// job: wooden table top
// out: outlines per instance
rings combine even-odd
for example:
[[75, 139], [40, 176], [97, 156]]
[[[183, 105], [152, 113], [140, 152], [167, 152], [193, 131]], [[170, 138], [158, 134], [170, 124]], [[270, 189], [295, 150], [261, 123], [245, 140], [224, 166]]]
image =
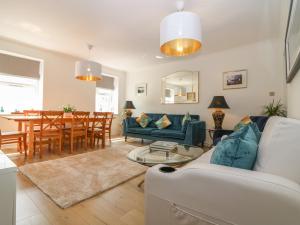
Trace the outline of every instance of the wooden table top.
[[[41, 119], [41, 116], [32, 116], [16, 115], [6, 115], [4, 116], [0, 116], [1, 117], [8, 120], [13, 120], [19, 122], [33, 121], [37, 121]], [[63, 117], [63, 120], [72, 120], [72, 117]], [[93, 120], [94, 118], [94, 116], [90, 116], [89, 119], [89, 120]]]

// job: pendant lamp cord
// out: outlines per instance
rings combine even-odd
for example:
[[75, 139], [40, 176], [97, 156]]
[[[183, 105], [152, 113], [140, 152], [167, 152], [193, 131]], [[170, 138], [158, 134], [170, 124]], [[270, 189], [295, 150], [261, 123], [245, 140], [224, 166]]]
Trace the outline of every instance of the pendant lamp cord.
[[180, 12], [184, 10], [184, 0], [178, 0], [176, 3], [176, 7], [178, 12]]
[[93, 47], [93, 45], [91, 44], [87, 44], [87, 45], [89, 52], [89, 60], [91, 60], [91, 51]]

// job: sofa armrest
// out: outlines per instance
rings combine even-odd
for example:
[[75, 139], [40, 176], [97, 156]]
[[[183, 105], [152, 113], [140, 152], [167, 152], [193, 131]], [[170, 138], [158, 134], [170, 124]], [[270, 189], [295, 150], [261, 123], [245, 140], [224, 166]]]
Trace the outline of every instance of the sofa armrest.
[[200, 144], [202, 144], [203, 146], [206, 136], [206, 123], [203, 121], [192, 121], [188, 123], [187, 129], [185, 135], [184, 143], [185, 145], [196, 146]]
[[146, 220], [151, 221], [147, 216], [153, 214], [153, 210], [160, 211], [159, 206], [154, 209], [151, 205], [151, 198], [153, 197], [162, 201], [185, 208], [188, 213], [198, 212], [213, 220], [224, 221], [220, 224], [240, 224], [244, 225], [263, 224], [281, 225], [284, 224], [298, 224], [300, 212], [300, 185], [284, 178], [268, 174], [216, 165], [200, 163], [194, 168], [183, 168], [171, 173], [163, 173], [159, 171], [160, 165], [151, 168], [147, 171], [145, 179], [146, 213]]
[[134, 117], [128, 117], [124, 119], [123, 122], [123, 132], [126, 133], [128, 128], [132, 128], [139, 127], [139, 126], [136, 121], [136, 118]]

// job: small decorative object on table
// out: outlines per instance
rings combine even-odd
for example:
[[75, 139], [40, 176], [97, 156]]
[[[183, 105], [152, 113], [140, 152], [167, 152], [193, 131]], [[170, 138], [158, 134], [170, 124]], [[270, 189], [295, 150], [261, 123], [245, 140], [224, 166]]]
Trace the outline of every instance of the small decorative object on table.
[[123, 106], [124, 110], [124, 113], [125, 117], [131, 117], [132, 115], [132, 109], [135, 109], [135, 107], [132, 101], [128, 101], [128, 99], [125, 103], [124, 108]]
[[222, 129], [222, 125], [225, 115], [225, 113], [221, 110], [224, 109], [228, 109], [230, 108], [227, 103], [224, 97], [225, 96], [214, 96], [212, 101], [208, 108], [216, 109], [215, 110], [212, 115], [214, 120], [215, 125], [215, 129]]
[[63, 106], [64, 116], [65, 117], [72, 117], [72, 113], [77, 110], [76, 109], [75, 107], [70, 105], [70, 104]]
[[178, 144], [179, 143], [174, 142], [158, 141], [155, 142], [151, 144], [150, 143], [149, 150], [150, 148], [150, 153], [154, 151], [161, 151], [166, 152], [166, 157], [169, 157], [169, 152], [172, 151], [176, 151]]

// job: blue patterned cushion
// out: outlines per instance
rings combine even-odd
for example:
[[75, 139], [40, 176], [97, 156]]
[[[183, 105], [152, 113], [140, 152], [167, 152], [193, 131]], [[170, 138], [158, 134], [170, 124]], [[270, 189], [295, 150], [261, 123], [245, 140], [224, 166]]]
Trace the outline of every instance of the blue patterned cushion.
[[170, 120], [168, 119], [167, 115], [164, 115], [162, 118], [155, 122], [156, 125], [158, 129], [162, 129], [166, 128], [172, 124]]
[[218, 143], [212, 155], [210, 163], [221, 165], [239, 168], [251, 170], [255, 164], [258, 146], [259, 138], [261, 137], [256, 134], [256, 127], [250, 124], [241, 128], [237, 131], [233, 133], [226, 138], [222, 141]]
[[136, 121], [142, 128], [146, 128], [148, 124], [152, 121], [152, 119], [144, 113], [142, 113], [141, 116], [136, 119]]

